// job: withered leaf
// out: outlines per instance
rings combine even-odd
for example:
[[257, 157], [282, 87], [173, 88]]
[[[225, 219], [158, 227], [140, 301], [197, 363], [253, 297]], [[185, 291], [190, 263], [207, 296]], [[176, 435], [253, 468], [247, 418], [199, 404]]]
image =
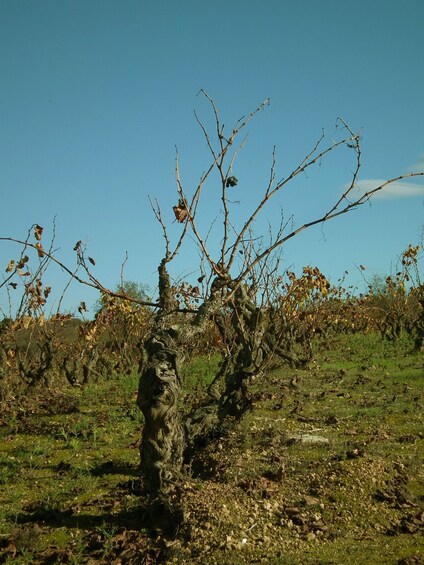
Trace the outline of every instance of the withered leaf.
[[88, 312], [88, 310], [84, 301], [83, 300], [80, 304], [80, 306], [78, 308], [79, 313], [82, 314], [84, 312]]
[[39, 241], [35, 246], [36, 250], [37, 248], [38, 255], [39, 257], [43, 257], [45, 253], [44, 252], [42, 245]]
[[29, 260], [29, 257], [25, 255], [25, 256], [21, 258], [17, 265], [18, 270], [19, 269], [22, 269]]
[[10, 286], [14, 289], [16, 289], [18, 285], [16, 284], [18, 283], [10, 282], [9, 285]]
[[188, 213], [187, 206], [185, 202], [181, 199], [180, 199], [177, 205], [173, 206], [173, 211], [177, 222], [182, 223], [186, 220]]
[[75, 251], [79, 251], [79, 250], [81, 246], [82, 242], [80, 239], [75, 245], [73, 249]]
[[95, 260], [91, 257], [88, 257], [89, 262], [93, 265], [94, 265], [96, 264]]
[[34, 234], [37, 241], [40, 241], [42, 236], [43, 231], [43, 227], [39, 226], [41, 225], [36, 224], [34, 228]]
[[234, 187], [238, 184], [238, 180], [235, 176], [231, 176], [227, 178], [226, 183], [226, 187]]
[[6, 269], [6, 272], [11, 272], [15, 267], [15, 262], [12, 258], [12, 260], [10, 260], [8, 265]]

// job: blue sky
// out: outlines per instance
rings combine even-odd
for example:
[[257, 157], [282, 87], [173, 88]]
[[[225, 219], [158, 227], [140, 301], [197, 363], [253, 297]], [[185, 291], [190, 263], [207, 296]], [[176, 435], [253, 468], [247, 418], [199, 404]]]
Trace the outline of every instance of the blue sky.
[[[89, 253], [96, 260], [95, 274], [107, 287], [118, 284], [122, 264], [128, 251], [125, 278], [155, 286], [157, 264], [163, 255], [163, 239], [148, 202], [148, 195], [158, 198], [168, 222], [172, 222], [172, 206], [176, 200], [174, 176], [175, 145], [179, 150], [184, 189], [190, 194], [210, 161], [193, 110], [210, 124], [210, 108], [197, 94], [201, 87], [213, 97], [228, 128], [269, 96], [271, 104], [248, 125], [249, 140], [236, 165], [239, 204], [234, 211], [235, 223], [245, 218], [268, 181], [273, 145], [277, 148], [277, 177], [284, 177], [305, 156], [324, 129], [330, 140], [336, 135], [335, 121], [341, 115], [355, 131], [362, 130], [363, 163], [360, 178], [364, 185], [424, 168], [424, 2], [420, 0], [296, 0], [228, 1], [160, 0], [0, 0], [0, 188], [3, 205], [0, 212], [0, 235], [22, 238], [33, 223], [43, 225], [47, 242], [55, 215], [57, 256], [71, 266], [75, 264], [72, 249], [78, 239], [87, 242]], [[299, 271], [305, 264], [317, 265], [334, 282], [348, 269], [353, 285], [362, 281], [356, 265], [365, 264], [367, 276], [388, 273], [402, 250], [410, 243], [418, 243], [424, 221], [424, 182], [414, 178], [402, 189], [380, 197], [355, 212], [295, 238], [284, 249], [284, 262]], [[281, 206], [287, 219], [293, 215], [295, 226], [311, 220], [336, 200], [351, 174], [355, 162], [342, 152], [330, 159], [275, 200], [256, 227], [258, 233], [277, 218]], [[189, 244], [172, 267], [174, 277], [197, 271], [198, 257]], [[81, 299], [93, 305], [98, 295], [74, 284], [65, 295], [64, 309], [75, 309]], [[47, 274], [57, 300], [66, 280], [57, 268]], [[19, 250], [6, 242], [0, 242], [0, 266], [17, 257]], [[205, 200], [203, 232], [220, 213], [219, 207]], [[2, 293], [0, 305], [7, 312], [7, 296]]]

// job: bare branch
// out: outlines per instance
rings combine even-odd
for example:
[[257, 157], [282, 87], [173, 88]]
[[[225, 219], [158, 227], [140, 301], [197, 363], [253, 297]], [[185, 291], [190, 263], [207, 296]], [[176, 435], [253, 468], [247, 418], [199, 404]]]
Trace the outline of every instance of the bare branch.
[[[194, 111], [194, 115], [197, 122], [202, 130], [203, 133], [207, 144], [212, 155], [215, 162], [217, 160], [217, 156], [214, 150], [208, 133], [205, 126], [199, 118], [196, 112], [197, 111]], [[218, 134], [218, 138], [220, 139], [220, 137]]]
[[[190, 222], [194, 234], [209, 264], [216, 275], [225, 277], [227, 270], [224, 264], [224, 257], [227, 245], [229, 233], [229, 214], [227, 192], [227, 181], [237, 154], [244, 145], [245, 139], [235, 152], [227, 170], [224, 169], [225, 159], [228, 151], [239, 131], [245, 127], [252, 118], [270, 102], [268, 98], [255, 110], [246, 118], [241, 118], [237, 123], [228, 139], [224, 138], [224, 126], [221, 124], [217, 108], [212, 98], [203, 90], [203, 89], [198, 92], [203, 94], [211, 104], [215, 118], [216, 130], [220, 146], [220, 152], [216, 153], [213, 148], [210, 138], [205, 127], [195, 113], [196, 118], [202, 130], [208, 146], [214, 159], [207, 172], [203, 174], [199, 184], [195, 192], [190, 209], [188, 221]], [[195, 223], [195, 214], [200, 198], [201, 191], [205, 181], [216, 166], [221, 179], [221, 200], [223, 204], [224, 211], [223, 230], [224, 228], [223, 241], [221, 248], [221, 254], [220, 265], [217, 265], [212, 259], [207, 249], [204, 241]]]
[[165, 256], [168, 258], [170, 254], [170, 244], [169, 239], [167, 233], [166, 225], [163, 220], [159, 203], [156, 198], [154, 203], [149, 195], [148, 197], [149, 201], [154, 214], [162, 229], [164, 240], [165, 238]]
[[275, 155], [274, 151], [270, 177], [270, 182], [261, 200], [255, 209], [246, 221], [238, 236], [234, 246], [233, 251], [228, 264], [230, 268], [233, 264], [238, 247], [245, 234], [268, 201], [286, 185], [301, 173], [304, 172], [327, 154], [332, 151], [351, 142], [357, 142], [357, 136], [354, 135], [337, 142], [334, 142], [328, 147], [317, 155], [314, 155], [322, 141], [324, 134], [322, 134], [312, 150], [292, 172], [288, 177], [281, 180], [272, 188], [273, 182], [275, 175]]
[[125, 266], [128, 260], [128, 252], [125, 252], [125, 258], [121, 266], [120, 281], [121, 279], [121, 289], [124, 290], [124, 272]]
[[234, 288], [238, 287], [254, 267], [268, 255], [273, 251], [306, 229], [347, 213], [357, 208], [361, 205], [370, 200], [373, 195], [387, 186], [401, 180], [413, 177], [424, 176], [424, 171], [417, 173], [411, 173], [388, 180], [377, 187], [367, 192], [356, 200], [339, 210], [338, 207], [343, 200], [345, 196], [351, 189], [350, 187], [339, 200], [337, 204], [330, 209], [324, 216], [306, 223], [292, 231], [287, 235], [278, 239], [270, 246], [257, 256], [250, 266], [243, 271], [236, 279], [236, 284]]
[[[91, 274], [90, 270], [86, 264], [84, 255], [82, 251], [77, 251], [79, 264], [84, 268], [90, 280], [86, 280], [77, 275], [76, 272], [71, 270], [62, 262], [53, 255], [46, 251], [43, 251], [45, 257], [57, 265], [73, 279], [83, 285], [100, 291], [112, 297], [122, 299], [144, 306], [158, 307], [157, 303], [142, 301], [128, 296], [124, 294], [114, 292], [108, 289], [104, 286]], [[0, 241], [8, 241], [39, 251], [35, 244], [30, 243], [27, 241], [11, 237], [0, 237]]]

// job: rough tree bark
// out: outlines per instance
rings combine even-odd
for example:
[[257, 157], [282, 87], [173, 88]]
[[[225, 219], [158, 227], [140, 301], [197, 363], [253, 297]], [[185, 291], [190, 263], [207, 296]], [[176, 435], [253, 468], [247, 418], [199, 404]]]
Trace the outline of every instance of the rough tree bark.
[[220, 281], [212, 286], [211, 294], [192, 318], [182, 321], [177, 319], [178, 303], [174, 296], [166, 266], [168, 261], [164, 258], [159, 267], [159, 302], [160, 308], [155, 318], [152, 331], [142, 348], [142, 358], [140, 364], [140, 376], [137, 403], [144, 416], [145, 420], [140, 450], [141, 463], [140, 467], [145, 489], [151, 500], [151, 516], [157, 526], [176, 527], [183, 518], [181, 508], [179, 504], [177, 488], [181, 474], [186, 443], [186, 434], [181, 422], [179, 411], [179, 401], [182, 385], [179, 368], [184, 356], [184, 346], [201, 332], [213, 313], [219, 309], [221, 304]]
[[145, 418], [145, 422], [140, 450], [142, 474], [145, 488], [155, 505], [159, 513], [172, 512], [170, 502], [175, 483], [180, 475], [184, 448], [184, 435], [178, 412], [178, 405], [181, 389], [181, 380], [179, 372], [179, 363], [180, 349], [178, 345], [178, 329], [173, 323], [174, 313], [177, 308], [166, 267], [166, 258], [159, 265], [159, 291], [160, 309], [154, 321], [152, 333], [145, 343], [140, 368], [140, 378], [137, 403]]
[[[251, 380], [262, 375], [265, 371], [282, 363], [286, 363], [293, 367], [305, 366], [310, 360], [311, 356], [310, 342], [305, 338], [300, 345], [301, 353], [295, 352], [297, 335], [287, 335], [288, 329], [278, 312], [257, 305], [251, 295], [247, 285], [238, 286], [230, 303], [225, 306], [233, 311], [227, 318], [220, 312], [213, 318], [221, 334], [230, 334], [232, 342], [230, 352], [223, 360], [219, 371], [208, 390], [208, 398], [190, 414], [185, 423], [186, 443], [185, 459], [188, 463], [194, 458], [199, 447], [206, 444], [209, 440], [223, 433], [234, 422], [241, 418], [251, 406], [249, 391]], [[226, 290], [231, 293], [232, 281], [225, 281]]]

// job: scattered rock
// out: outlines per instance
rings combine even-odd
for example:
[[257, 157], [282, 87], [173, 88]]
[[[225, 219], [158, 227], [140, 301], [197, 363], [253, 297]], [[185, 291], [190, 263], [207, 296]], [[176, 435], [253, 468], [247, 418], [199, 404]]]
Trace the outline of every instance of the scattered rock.
[[287, 437], [287, 443], [292, 444], [297, 443], [309, 445], [327, 445], [330, 443], [328, 439], [322, 436], [310, 434], [292, 434]]

